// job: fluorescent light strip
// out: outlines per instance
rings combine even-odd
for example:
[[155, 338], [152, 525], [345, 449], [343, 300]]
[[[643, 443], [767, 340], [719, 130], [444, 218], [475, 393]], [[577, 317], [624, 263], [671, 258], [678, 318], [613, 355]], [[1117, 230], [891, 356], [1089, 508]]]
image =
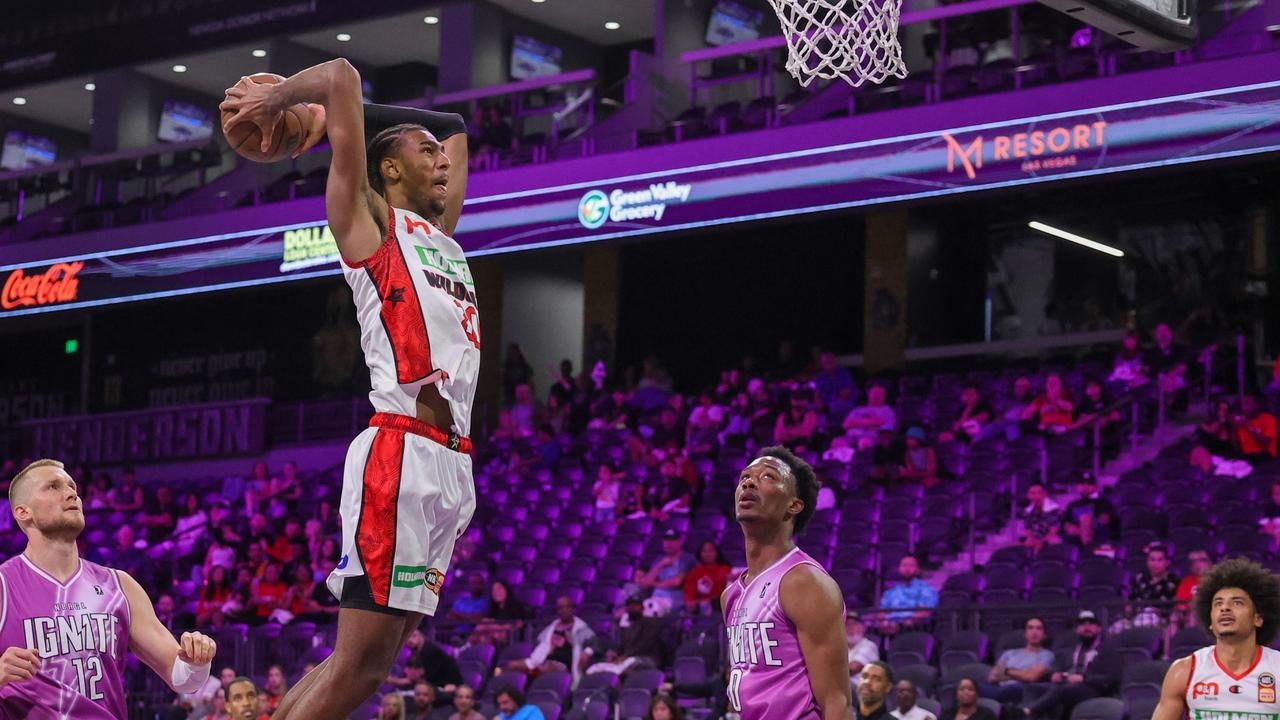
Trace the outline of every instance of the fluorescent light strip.
[[1089, 248], [1116, 257], [1124, 257], [1124, 252], [1111, 246], [1100, 243], [1061, 229], [1036, 221], [1031, 221], [1027, 225], [1033, 229]]
[[678, 173], [701, 172], [757, 164], [764, 161], [783, 160], [916, 140], [935, 139], [943, 133], [956, 134], [985, 130], [1026, 123], [1036, 123], [1094, 113], [1131, 109], [1204, 98], [1227, 94], [1280, 87], [1280, 80], [1262, 83], [1116, 104], [951, 128], [944, 128], [906, 135], [744, 158], [707, 164], [658, 170], [643, 173], [485, 196], [466, 201], [469, 206], [504, 200], [541, 195], [561, 191], [590, 188], [608, 184], [617, 184], [668, 176]]

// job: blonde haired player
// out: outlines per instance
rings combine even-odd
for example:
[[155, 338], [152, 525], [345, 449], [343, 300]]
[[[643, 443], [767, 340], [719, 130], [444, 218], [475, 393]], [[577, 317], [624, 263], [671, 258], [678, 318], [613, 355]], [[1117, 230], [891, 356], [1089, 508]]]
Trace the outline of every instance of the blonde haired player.
[[76, 483], [58, 460], [42, 459], [28, 465], [10, 482], [9, 495], [13, 517], [28, 539], [24, 552], [0, 565], [0, 717], [33, 720], [128, 720], [124, 683], [126, 649], [131, 651], [179, 693], [194, 693], [207, 681], [216, 649], [215, 641], [197, 632], [184, 633], [178, 641], [157, 618], [152, 603], [141, 586], [129, 574], [79, 558], [76, 541], [86, 524]]
[[1275, 637], [1280, 625], [1280, 584], [1275, 573], [1242, 557], [1221, 562], [1202, 577], [1195, 597], [1195, 611], [1200, 624], [1216, 637], [1215, 643], [1173, 663], [1164, 680], [1160, 701], [1152, 716], [1153, 720], [1180, 720], [1185, 714], [1191, 720], [1273, 720], [1280, 716], [1280, 704], [1277, 697], [1277, 680], [1280, 676], [1280, 652], [1267, 646]]
[[[341, 506], [343, 554], [327, 585], [341, 600], [335, 653], [285, 695], [272, 719], [320, 720], [345, 718], [379, 688], [408, 636], [436, 608], [456, 538], [465, 530], [476, 507], [468, 434], [480, 356], [480, 331], [473, 280], [461, 248], [451, 237], [461, 212], [465, 192], [467, 159], [465, 128], [459, 115], [362, 104], [360, 74], [345, 60], [337, 58], [274, 83], [242, 78], [222, 102], [225, 132], [244, 122], [261, 130], [263, 147], [270, 147], [274, 125], [285, 109], [299, 102], [318, 103], [333, 152], [326, 190], [326, 216], [342, 257], [344, 275], [353, 292], [376, 413], [369, 427], [352, 441], [346, 460]], [[319, 138], [312, 126], [302, 149]]]

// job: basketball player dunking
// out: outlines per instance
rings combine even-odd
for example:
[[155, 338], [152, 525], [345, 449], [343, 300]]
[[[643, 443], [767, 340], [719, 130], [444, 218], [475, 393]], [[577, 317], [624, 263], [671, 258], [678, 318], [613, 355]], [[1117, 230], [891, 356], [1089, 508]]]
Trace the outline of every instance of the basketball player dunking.
[[313, 66], [275, 84], [241, 78], [219, 108], [235, 112], [224, 123], [224, 131], [245, 121], [259, 126], [266, 144], [281, 111], [301, 101], [320, 105], [333, 153], [326, 189], [327, 219], [342, 257], [344, 275], [354, 294], [365, 359], [371, 373], [373, 420], [348, 448], [341, 503], [343, 554], [327, 585], [341, 601], [335, 652], [294, 687], [281, 702], [272, 720], [321, 720], [345, 718], [377, 690], [385, 680], [405, 640], [426, 615], [434, 615], [456, 538], [466, 529], [476, 506], [468, 434], [480, 356], [480, 339], [474, 285], [463, 251], [451, 237], [461, 212], [466, 186], [467, 148], [465, 129], [460, 115], [362, 104], [360, 74], [344, 59]]
[[850, 716], [851, 690], [848, 673], [848, 644], [844, 629], [845, 607], [838, 585], [813, 559], [796, 547], [794, 540], [814, 514], [818, 486], [812, 468], [784, 447], [765, 448], [741, 473], [735, 496], [736, 517], [744, 532], [748, 570], [724, 590], [722, 602], [730, 649], [729, 706], [745, 720], [846, 720]]
[[217, 645], [201, 633], [184, 633], [178, 642], [159, 620], [144, 589], [129, 575], [79, 558], [76, 541], [86, 524], [75, 481], [65, 471], [62, 462], [45, 459], [28, 465], [11, 481], [9, 493], [13, 516], [28, 540], [24, 552], [0, 565], [0, 708], [0, 717], [33, 720], [128, 720], [123, 677], [127, 650], [131, 651], [179, 693], [193, 693], [202, 687], [208, 678]]
[[1152, 720], [1180, 720], [1186, 714], [1190, 720], [1222, 720], [1275, 719], [1280, 716], [1280, 704], [1277, 700], [1277, 679], [1280, 675], [1280, 652], [1266, 646], [1276, 637], [1280, 616], [1280, 583], [1271, 571], [1247, 559], [1238, 558], [1222, 562], [1202, 576], [1195, 596], [1195, 611], [1199, 623], [1216, 637], [1215, 643], [1173, 663], [1165, 677], [1159, 704], [1152, 716]]

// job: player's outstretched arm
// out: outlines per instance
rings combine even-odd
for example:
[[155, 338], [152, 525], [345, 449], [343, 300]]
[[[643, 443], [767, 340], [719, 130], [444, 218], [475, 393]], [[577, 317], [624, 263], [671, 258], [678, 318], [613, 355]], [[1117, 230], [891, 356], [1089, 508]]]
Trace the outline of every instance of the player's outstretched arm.
[[130, 608], [131, 625], [130, 634], [130, 650], [179, 693], [191, 693], [200, 689], [209, 677], [211, 664], [216, 653], [216, 644], [212, 639], [198, 632], [184, 633], [178, 642], [156, 616], [153, 605], [142, 587], [128, 573], [116, 570]]
[[845, 606], [839, 588], [831, 578], [810, 565], [798, 565], [783, 576], [779, 590], [782, 607], [795, 625], [810, 683], [825, 720], [848, 720], [851, 716], [851, 689], [848, 672], [848, 643], [844, 625]]
[[443, 151], [450, 161], [449, 178], [444, 213], [440, 221], [447, 235], [453, 235], [461, 215], [465, 199], [469, 168], [469, 154], [467, 136], [464, 132], [443, 140]]
[[224, 123], [224, 132], [238, 123], [251, 122], [258, 126], [267, 145], [276, 119], [285, 108], [297, 103], [315, 103], [324, 107], [324, 125], [333, 151], [326, 191], [326, 208], [328, 221], [340, 251], [346, 260], [355, 264], [371, 257], [382, 243], [388, 210], [385, 200], [369, 187], [366, 164], [365, 122], [359, 73], [347, 60], [339, 58], [306, 69], [276, 84], [260, 83], [244, 78], [229, 90], [219, 109], [235, 111]]
[[1187, 712], [1186, 697], [1187, 686], [1190, 680], [1191, 658], [1182, 658], [1173, 663], [1166, 675], [1162, 687], [1160, 700], [1152, 716], [1152, 720], [1180, 720]]

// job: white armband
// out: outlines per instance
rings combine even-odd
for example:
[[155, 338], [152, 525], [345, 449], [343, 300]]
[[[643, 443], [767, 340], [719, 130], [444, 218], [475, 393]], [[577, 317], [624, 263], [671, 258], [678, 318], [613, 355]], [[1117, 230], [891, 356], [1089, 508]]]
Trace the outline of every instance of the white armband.
[[175, 657], [170, 682], [171, 687], [180, 694], [188, 694], [193, 693], [201, 689], [208, 679], [211, 671], [211, 664], [197, 665], [192, 665], [184, 661], [179, 657]]

